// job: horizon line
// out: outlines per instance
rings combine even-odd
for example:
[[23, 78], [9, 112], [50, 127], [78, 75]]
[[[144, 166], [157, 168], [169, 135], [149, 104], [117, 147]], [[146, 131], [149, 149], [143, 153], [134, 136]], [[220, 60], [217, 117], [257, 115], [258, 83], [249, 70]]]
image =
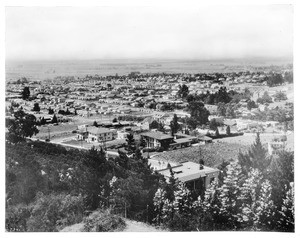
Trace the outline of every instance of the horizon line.
[[86, 58], [82, 59], [76, 58], [66, 58], [48, 59], [44, 58], [30, 59], [11, 59], [7, 58], [6, 57], [5, 62], [35, 62], [39, 61], [43, 62], [68, 61], [135, 61], [139, 60], [146, 61], [179, 61], [212, 61], [230, 61], [251, 60], [289, 60], [293, 61], [293, 55], [291, 56], [253, 56], [238, 57], [216, 58], [197, 58], [193, 57], [189, 58], [173, 58], [147, 57], [141, 58], [143, 57], [135, 57], [113, 58]]

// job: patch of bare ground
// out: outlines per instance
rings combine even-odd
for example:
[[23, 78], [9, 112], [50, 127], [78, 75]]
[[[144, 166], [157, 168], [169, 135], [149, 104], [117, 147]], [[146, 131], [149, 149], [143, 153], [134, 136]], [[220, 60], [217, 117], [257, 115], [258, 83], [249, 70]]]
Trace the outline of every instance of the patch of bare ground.
[[[145, 223], [132, 220], [128, 219], [115, 215], [109, 213], [109, 211], [95, 211], [87, 217], [83, 219], [81, 223], [74, 224], [63, 229], [59, 232], [87, 232], [85, 231], [92, 232], [101, 232], [99, 231], [106, 232], [162, 232], [167, 231], [160, 228], [155, 227]], [[119, 219], [122, 224], [116, 223]]]

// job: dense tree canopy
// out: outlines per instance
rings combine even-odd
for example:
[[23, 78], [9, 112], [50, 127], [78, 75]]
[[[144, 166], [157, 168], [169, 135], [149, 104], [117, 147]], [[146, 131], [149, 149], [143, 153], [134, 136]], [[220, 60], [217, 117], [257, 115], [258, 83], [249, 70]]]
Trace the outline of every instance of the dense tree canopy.
[[194, 129], [199, 125], [202, 125], [207, 123], [208, 121], [208, 116], [210, 115], [209, 111], [205, 108], [203, 102], [199, 101], [191, 101], [188, 105], [188, 111], [190, 112], [191, 116], [189, 120], [188, 121], [189, 126]]
[[187, 85], [183, 84], [184, 85], [179, 85], [179, 89], [177, 93], [177, 94], [180, 98], [184, 98], [183, 99], [187, 97], [189, 93], [189, 89]]
[[256, 141], [252, 146], [246, 155], [240, 154], [239, 159], [226, 163], [220, 166], [221, 172], [221, 180], [218, 182], [214, 181], [206, 190], [204, 194], [195, 199], [185, 185], [179, 182], [174, 182], [170, 194], [170, 187], [160, 187], [157, 191], [154, 198], [155, 210], [157, 214], [154, 221], [158, 224], [163, 225], [172, 230], [187, 231], [209, 231], [213, 230], [224, 231], [228, 230], [247, 231], [286, 231], [293, 232], [295, 227], [294, 220], [294, 184], [293, 153], [285, 152], [275, 158], [267, 158], [266, 153], [260, 142], [258, 135]]
[[36, 117], [35, 116], [31, 114], [27, 114], [22, 110], [18, 110], [18, 111], [14, 113], [14, 118], [10, 119], [12, 118], [7, 119], [6, 123], [6, 127], [8, 128], [7, 140], [11, 142], [16, 143], [25, 139], [25, 137], [31, 137], [36, 134], [38, 133]]
[[174, 114], [173, 119], [170, 124], [171, 131], [172, 135], [176, 134], [179, 130], [180, 128], [180, 124], [178, 122], [178, 118], [176, 114]]
[[32, 110], [36, 112], [39, 112], [40, 110], [40, 108], [39, 103], [34, 103], [34, 106]]
[[25, 88], [24, 86], [22, 93], [21, 92], [22, 96], [23, 101], [24, 100], [28, 100], [30, 96], [30, 91], [28, 86], [26, 86]]

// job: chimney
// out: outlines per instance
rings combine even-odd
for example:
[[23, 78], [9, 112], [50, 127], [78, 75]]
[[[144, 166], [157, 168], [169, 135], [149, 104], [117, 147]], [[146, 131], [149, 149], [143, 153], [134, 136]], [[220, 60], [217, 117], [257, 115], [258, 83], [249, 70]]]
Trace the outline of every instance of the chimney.
[[199, 161], [200, 166], [199, 164], [199, 169], [202, 170], [204, 169], [204, 161], [205, 160], [201, 159]]

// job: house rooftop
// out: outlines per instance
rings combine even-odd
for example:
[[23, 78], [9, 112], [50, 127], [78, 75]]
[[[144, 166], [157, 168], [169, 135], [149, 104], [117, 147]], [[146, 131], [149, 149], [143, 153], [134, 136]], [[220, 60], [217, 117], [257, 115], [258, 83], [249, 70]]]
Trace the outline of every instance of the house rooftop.
[[[185, 182], [195, 180], [201, 177], [206, 177], [207, 175], [208, 174], [217, 172], [220, 170], [211, 167], [203, 166], [203, 169], [200, 170], [200, 165], [196, 163], [187, 161], [189, 162], [182, 162], [179, 166], [175, 166], [171, 168], [174, 173], [174, 177], [178, 179], [182, 182]], [[170, 170], [168, 168], [158, 171], [158, 172], [168, 178], [170, 178], [171, 177]]]
[[87, 130], [89, 133], [96, 134], [96, 135], [104, 133], [108, 133], [112, 132], [108, 129], [100, 127], [88, 127]]
[[146, 132], [148, 133], [143, 133], [140, 135], [152, 138], [159, 140], [172, 139], [173, 139], [173, 136], [165, 134], [161, 132]]
[[176, 144], [186, 143], [191, 142], [191, 139], [189, 138], [179, 138], [181, 139], [176, 139], [174, 140]]
[[201, 141], [211, 141], [212, 139], [212, 138], [204, 135], [197, 138]]

